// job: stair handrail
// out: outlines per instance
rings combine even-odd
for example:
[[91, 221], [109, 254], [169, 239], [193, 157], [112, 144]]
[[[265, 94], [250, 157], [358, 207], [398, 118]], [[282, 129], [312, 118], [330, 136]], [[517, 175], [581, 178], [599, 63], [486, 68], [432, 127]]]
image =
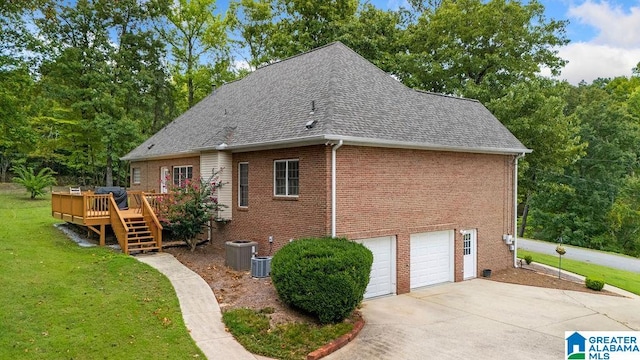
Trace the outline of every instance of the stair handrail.
[[[121, 213], [119, 208], [116, 203], [112, 193], [110, 193], [109, 196], [109, 212], [111, 221], [111, 225], [117, 238], [123, 252], [123, 253], [128, 254], [128, 242], [125, 235], [128, 231], [128, 228]], [[125, 239], [121, 239], [122, 236]]]
[[148, 212], [150, 215], [153, 221], [159, 229], [163, 229], [162, 225], [150, 204], [144, 196], [141, 197], [141, 201], [143, 205], [144, 211]]
[[141, 196], [142, 210], [142, 214], [146, 222], [146, 217], [149, 216], [155, 226], [155, 231], [152, 231], [152, 234], [160, 251], [162, 251], [162, 233], [163, 227], [161, 223], [155, 213], [155, 212], [148, 201], [145, 196]]

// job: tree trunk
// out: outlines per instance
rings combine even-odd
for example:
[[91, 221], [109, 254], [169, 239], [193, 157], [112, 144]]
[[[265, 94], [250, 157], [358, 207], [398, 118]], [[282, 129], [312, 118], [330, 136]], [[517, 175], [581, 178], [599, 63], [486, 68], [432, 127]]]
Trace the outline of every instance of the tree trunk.
[[113, 160], [110, 155], [111, 154], [108, 154], [106, 164], [106, 177], [105, 186], [110, 187], [114, 186], [113, 185]]
[[193, 53], [193, 39], [188, 39], [187, 67], [186, 72], [188, 82], [187, 87], [188, 85], [188, 108], [192, 107], [194, 102], [193, 73], [194, 62]]
[[188, 76], [188, 106], [190, 109], [193, 105], [194, 101], [194, 93], [193, 82], [193, 78], [191, 74], [186, 75]]
[[4, 156], [0, 156], [0, 178], [2, 183], [6, 182], [7, 172], [8, 172], [9, 162], [8, 158]]

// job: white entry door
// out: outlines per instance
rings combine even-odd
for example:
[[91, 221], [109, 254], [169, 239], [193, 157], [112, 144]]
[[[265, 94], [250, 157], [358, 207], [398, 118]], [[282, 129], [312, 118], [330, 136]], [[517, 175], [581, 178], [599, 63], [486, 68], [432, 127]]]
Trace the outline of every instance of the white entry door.
[[167, 193], [168, 191], [168, 181], [170, 181], [169, 177], [170, 175], [169, 168], [167, 167], [162, 167], [160, 171], [160, 193]]
[[475, 229], [470, 230], [463, 230], [463, 268], [464, 273], [463, 278], [466, 279], [475, 278], [477, 275], [477, 234]]

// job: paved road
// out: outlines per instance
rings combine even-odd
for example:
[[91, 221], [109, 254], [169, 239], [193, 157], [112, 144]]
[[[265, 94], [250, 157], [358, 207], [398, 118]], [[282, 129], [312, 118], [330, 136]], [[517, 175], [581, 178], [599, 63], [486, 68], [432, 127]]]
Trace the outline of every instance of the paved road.
[[[566, 245], [565, 246], [567, 253], [563, 256], [568, 259], [576, 260], [610, 267], [633, 272], [640, 273], [640, 259], [622, 255]], [[518, 249], [522, 249], [557, 256], [555, 249], [558, 244], [554, 243], [520, 238], [518, 240]]]

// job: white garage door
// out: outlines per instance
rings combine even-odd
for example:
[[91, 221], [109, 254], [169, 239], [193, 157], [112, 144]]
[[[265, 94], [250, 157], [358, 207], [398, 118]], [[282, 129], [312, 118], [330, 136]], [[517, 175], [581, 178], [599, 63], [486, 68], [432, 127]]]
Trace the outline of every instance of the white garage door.
[[395, 237], [382, 237], [358, 240], [356, 241], [361, 243], [373, 253], [373, 261], [369, 283], [364, 295], [365, 298], [393, 294], [396, 292], [395, 269]]
[[454, 267], [453, 248], [454, 230], [448, 230], [442, 231], [414, 234], [410, 235], [410, 287], [415, 288], [454, 280]]

